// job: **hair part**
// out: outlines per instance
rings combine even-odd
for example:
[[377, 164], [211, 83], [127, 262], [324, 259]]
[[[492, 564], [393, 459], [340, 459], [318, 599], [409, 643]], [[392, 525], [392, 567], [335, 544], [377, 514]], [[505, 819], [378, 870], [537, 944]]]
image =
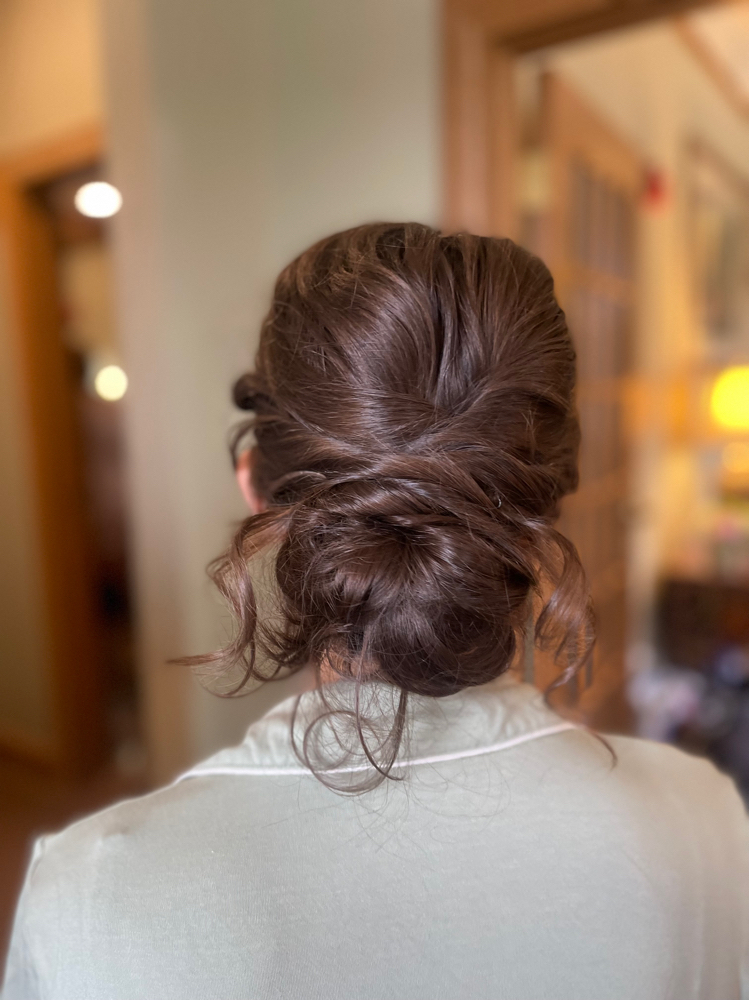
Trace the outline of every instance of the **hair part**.
[[[391, 775], [406, 728], [408, 694], [442, 697], [490, 681], [508, 669], [526, 635], [528, 602], [550, 591], [535, 624], [535, 642], [554, 651], [563, 684], [591, 655], [594, 628], [587, 584], [576, 550], [554, 527], [562, 497], [576, 489], [579, 427], [574, 401], [576, 353], [547, 268], [537, 257], [508, 240], [439, 232], [415, 223], [364, 225], [329, 237], [309, 248], [280, 273], [262, 329], [255, 370], [236, 382], [234, 400], [255, 415], [236, 430], [232, 446], [235, 457], [252, 431], [256, 439], [253, 484], [269, 508], [243, 521], [228, 550], [210, 569], [238, 624], [235, 636], [222, 650], [188, 660], [215, 675], [241, 668], [236, 694], [252, 681], [285, 675], [311, 664], [355, 683], [354, 710], [337, 705], [328, 685], [319, 689], [319, 714], [291, 732], [296, 753], [323, 782], [350, 792], [372, 787]], [[271, 548], [274, 554], [276, 612], [260, 622], [249, 561]], [[372, 677], [389, 683], [398, 693], [391, 710], [364, 711], [362, 687]], [[335, 771], [358, 755], [371, 765], [361, 781], [339, 783]]]

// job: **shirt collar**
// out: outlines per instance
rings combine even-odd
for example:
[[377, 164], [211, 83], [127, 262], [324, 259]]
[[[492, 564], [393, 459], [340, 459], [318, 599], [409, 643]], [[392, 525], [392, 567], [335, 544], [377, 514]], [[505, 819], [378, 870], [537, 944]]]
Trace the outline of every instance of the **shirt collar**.
[[[548, 707], [537, 689], [506, 674], [489, 684], [465, 690], [441, 699], [410, 695], [407, 734], [395, 765], [399, 768], [487, 754], [575, 727], [562, 719]], [[177, 779], [211, 774], [302, 775], [310, 773], [295, 755], [290, 739], [291, 722], [297, 695], [281, 702], [250, 727], [241, 745], [222, 750]], [[398, 690], [390, 685], [369, 681], [362, 688], [363, 699], [375, 698], [379, 703], [397, 703]], [[342, 679], [329, 687], [330, 700], [337, 706], [353, 708], [355, 685]], [[316, 692], [304, 692], [299, 707], [301, 718], [315, 713]], [[364, 770], [372, 765], [354, 765], [343, 770]]]

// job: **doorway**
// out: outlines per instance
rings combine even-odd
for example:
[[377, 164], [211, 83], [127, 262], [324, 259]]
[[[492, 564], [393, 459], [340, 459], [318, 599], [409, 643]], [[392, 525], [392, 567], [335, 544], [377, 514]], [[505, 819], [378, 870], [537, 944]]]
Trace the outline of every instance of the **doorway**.
[[0, 727], [0, 747], [59, 774], [74, 777], [89, 776], [111, 762], [130, 774], [143, 768], [129, 582], [124, 448], [122, 426], [126, 378], [120, 360], [112, 296], [108, 213], [79, 195], [104, 190], [100, 130], [86, 129], [49, 146], [0, 164], [0, 231], [5, 249], [9, 325], [17, 367], [16, 381], [25, 417], [21, 430], [29, 460], [28, 500], [39, 571], [39, 600], [34, 610], [36, 626], [45, 636], [45, 648], [36, 679], [36, 693], [48, 722], [41, 735]]
[[118, 339], [115, 314], [109, 217], [100, 215], [116, 206], [87, 205], [84, 194], [102, 189], [105, 199], [108, 192], [103, 164], [95, 162], [56, 176], [32, 189], [46, 210], [54, 234], [56, 282], [60, 322], [59, 333], [66, 358], [84, 496], [84, 522], [87, 538], [88, 569], [98, 665], [102, 685], [106, 751], [120, 769], [131, 771], [144, 765], [139, 719], [128, 548], [128, 516], [126, 500], [126, 461], [123, 420], [127, 386]]
[[[694, 8], [718, 8], [706, 3], [599, 4], [576, 0], [518, 5], [446, 0], [446, 228], [510, 236], [535, 250], [549, 265], [580, 356], [578, 400], [583, 431], [580, 491], [564, 505], [562, 527], [577, 545], [591, 583], [598, 619], [598, 647], [590, 686], [581, 683], [579, 704], [586, 722], [610, 731], [629, 731], [634, 723], [627, 696], [628, 669], [646, 648], [653, 653], [658, 614], [655, 590], [665, 547], [677, 548], [683, 513], [670, 499], [692, 474], [687, 453], [697, 434], [705, 388], [689, 365], [702, 348], [690, 288], [694, 283], [689, 254], [687, 150], [697, 137], [715, 131], [713, 122], [734, 116], [732, 142], [743, 126], [741, 108], [711, 61], [699, 57], [693, 24], [682, 16]], [[702, 120], [683, 111], [690, 101], [675, 91], [681, 85], [703, 110]], [[639, 110], [625, 115], [610, 114], [616, 102], [632, 97]], [[536, 679], [541, 688], [556, 676], [553, 665], [541, 662]], [[654, 41], [641, 40], [652, 29]]]

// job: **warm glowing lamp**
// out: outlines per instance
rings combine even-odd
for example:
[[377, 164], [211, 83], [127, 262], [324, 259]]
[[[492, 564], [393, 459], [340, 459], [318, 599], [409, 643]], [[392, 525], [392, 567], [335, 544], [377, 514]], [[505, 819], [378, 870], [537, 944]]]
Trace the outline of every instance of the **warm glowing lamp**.
[[725, 429], [735, 431], [749, 431], [749, 365], [726, 368], [716, 379], [711, 394], [710, 407], [713, 418], [718, 425]]
[[127, 390], [128, 380], [124, 370], [116, 365], [107, 365], [99, 370], [94, 379], [94, 387], [97, 394], [106, 401], [116, 401], [122, 398]]
[[85, 216], [93, 218], [107, 218], [116, 214], [122, 206], [122, 196], [118, 189], [107, 182], [99, 181], [84, 184], [76, 192], [74, 202], [78, 211]]

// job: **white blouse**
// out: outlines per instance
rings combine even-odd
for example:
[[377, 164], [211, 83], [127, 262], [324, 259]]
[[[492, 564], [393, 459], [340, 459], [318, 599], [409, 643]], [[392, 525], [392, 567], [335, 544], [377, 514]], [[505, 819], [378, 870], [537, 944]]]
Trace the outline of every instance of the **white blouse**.
[[[444, 699], [413, 698], [408, 740], [393, 773], [404, 779], [352, 798], [333, 793], [298, 763], [288, 738], [293, 700], [284, 702], [250, 728], [242, 745], [225, 750], [158, 792], [113, 806], [38, 842], [19, 904], [2, 996], [6, 1000], [213, 1000], [291, 998], [307, 1000], [460, 1000], [672, 1000], [749, 998], [749, 827], [743, 805], [732, 783], [708, 763], [661, 744], [611, 736], [617, 763], [595, 738], [555, 715], [532, 687], [506, 679]], [[340, 682], [344, 699], [352, 685]]]

